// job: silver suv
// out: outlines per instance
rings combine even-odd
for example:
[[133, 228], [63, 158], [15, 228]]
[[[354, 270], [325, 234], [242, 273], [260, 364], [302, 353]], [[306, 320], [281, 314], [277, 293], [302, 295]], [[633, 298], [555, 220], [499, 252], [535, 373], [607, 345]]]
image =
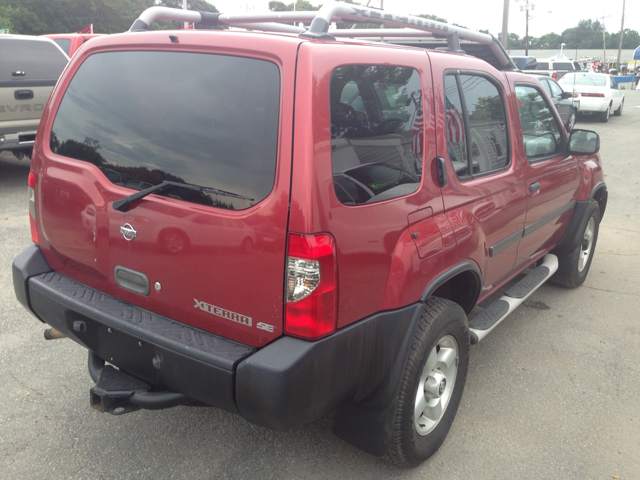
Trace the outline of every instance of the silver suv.
[[35, 139], [36, 131], [46, 104], [53, 88], [69, 59], [62, 49], [50, 39], [40, 37], [9, 35], [0, 35], [0, 150], [10, 150], [19, 158], [30, 154]]

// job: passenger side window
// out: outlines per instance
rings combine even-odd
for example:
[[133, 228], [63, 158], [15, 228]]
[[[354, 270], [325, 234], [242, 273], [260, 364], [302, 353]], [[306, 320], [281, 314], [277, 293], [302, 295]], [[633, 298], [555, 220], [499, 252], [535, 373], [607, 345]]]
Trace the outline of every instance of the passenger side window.
[[553, 114], [553, 107], [548, 105], [539, 90], [533, 86], [518, 85], [515, 89], [521, 124], [526, 155], [529, 162], [533, 162], [559, 154], [562, 150], [563, 139], [560, 126]]
[[348, 66], [337, 68], [332, 74], [330, 86], [331, 142], [333, 183], [337, 198], [345, 205], [357, 205], [382, 201], [410, 194], [418, 189], [421, 181], [424, 145], [424, 112], [420, 77], [417, 71], [411, 68], [370, 65], [366, 66]]
[[454, 74], [445, 76], [445, 99], [446, 131], [449, 157], [455, 172], [459, 178], [472, 178], [476, 176], [503, 170], [510, 164], [510, 154], [505, 104], [501, 89], [486, 77], [480, 75]]

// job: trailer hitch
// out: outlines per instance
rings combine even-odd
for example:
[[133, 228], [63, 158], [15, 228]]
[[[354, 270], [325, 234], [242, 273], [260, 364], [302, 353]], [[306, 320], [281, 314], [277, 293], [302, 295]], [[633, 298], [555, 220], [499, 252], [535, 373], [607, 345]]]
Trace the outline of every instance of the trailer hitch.
[[90, 405], [99, 412], [120, 415], [142, 409], [148, 409], [157, 410], [193, 402], [192, 399], [182, 394], [168, 391], [158, 392], [151, 392], [151, 385], [113, 367], [109, 365], [105, 366], [105, 361], [89, 350], [89, 372], [96, 384], [90, 391]]

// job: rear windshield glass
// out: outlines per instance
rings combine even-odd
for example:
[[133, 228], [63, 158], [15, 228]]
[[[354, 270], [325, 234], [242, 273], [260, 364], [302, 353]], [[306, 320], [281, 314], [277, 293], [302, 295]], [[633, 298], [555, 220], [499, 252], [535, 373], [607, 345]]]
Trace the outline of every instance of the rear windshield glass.
[[571, 63], [565, 62], [556, 62], [554, 65], [554, 69], [559, 70], [571, 70], [573, 69], [573, 65]]
[[68, 59], [62, 51], [52, 42], [45, 41], [5, 38], [0, 38], [0, 81], [22, 82], [31, 80], [48, 81], [51, 85], [55, 84], [62, 71], [68, 63]]
[[132, 51], [101, 53], [88, 58], [75, 75], [66, 92], [55, 119], [50, 139], [51, 148], [55, 153], [97, 165], [112, 183], [136, 190], [142, 190], [166, 181], [190, 184], [201, 189], [174, 187], [162, 191], [161, 195], [210, 206], [236, 210], [246, 209], [267, 197], [272, 190], [275, 176], [280, 84], [279, 69], [271, 62], [240, 57], [193, 53]]
[[586, 74], [567, 74], [561, 78], [558, 82], [559, 84], [567, 86], [575, 85], [586, 86], [605, 86], [607, 77], [603, 75], [593, 74], [590, 75]]

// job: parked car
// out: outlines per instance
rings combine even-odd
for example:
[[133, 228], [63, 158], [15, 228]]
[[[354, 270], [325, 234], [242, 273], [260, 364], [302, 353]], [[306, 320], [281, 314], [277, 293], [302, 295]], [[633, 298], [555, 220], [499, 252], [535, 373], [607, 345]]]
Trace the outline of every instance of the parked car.
[[579, 62], [564, 58], [553, 57], [548, 59], [537, 59], [536, 69], [537, 73], [547, 75], [556, 80], [559, 80], [568, 73], [583, 71], [582, 65]]
[[581, 73], [567, 74], [558, 83], [566, 90], [580, 96], [579, 113], [587, 115], [597, 115], [602, 122], [607, 122], [611, 114], [618, 116], [622, 115], [624, 104], [624, 95], [611, 75], [598, 73], [580, 72]]
[[90, 39], [102, 36], [102, 34], [92, 34], [70, 33], [65, 34], [46, 34], [44, 36], [52, 40], [61, 47], [64, 52], [71, 58], [79, 48]]
[[535, 70], [537, 66], [537, 61], [536, 57], [530, 56], [512, 56], [511, 59], [518, 69], [523, 70]]
[[46, 38], [22, 35], [0, 35], [0, 151], [7, 150], [12, 151], [16, 157], [21, 158], [25, 155], [30, 155], [39, 123], [52, 89], [69, 60], [66, 54], [52, 41]]
[[557, 110], [566, 128], [569, 132], [574, 128], [578, 113], [580, 104], [580, 99], [578, 95], [571, 92], [565, 92], [559, 84], [551, 78], [546, 76], [540, 76], [538, 79], [545, 89]]
[[[330, 1], [317, 12], [276, 12], [259, 16], [214, 14], [155, 7], [145, 11], [126, 34], [93, 39], [91, 51], [78, 50], [52, 95], [38, 135], [29, 177], [29, 216], [33, 243], [12, 263], [16, 298], [40, 320], [89, 350], [89, 373], [96, 383], [89, 394], [93, 408], [115, 414], [200, 402], [238, 414], [252, 423], [277, 430], [296, 428], [334, 411], [333, 432], [355, 446], [406, 467], [420, 464], [442, 445], [460, 404], [470, 359], [470, 346], [479, 342], [547, 280], [568, 288], [582, 285], [589, 271], [608, 195], [600, 162], [598, 133], [576, 129], [568, 134], [538, 79], [518, 71], [493, 36], [442, 23]], [[422, 33], [427, 43], [418, 47], [352, 40], [353, 30], [328, 31], [332, 22], [373, 20], [392, 26], [404, 24]], [[146, 31], [157, 18], [235, 27], [248, 24], [252, 31], [222, 30]], [[310, 29], [273, 22], [311, 22]], [[387, 41], [406, 30], [384, 29]], [[477, 57], [461, 54], [460, 38]], [[380, 35], [380, 30], [362, 30], [357, 35]], [[482, 313], [471, 317], [475, 306], [484, 301]]]

